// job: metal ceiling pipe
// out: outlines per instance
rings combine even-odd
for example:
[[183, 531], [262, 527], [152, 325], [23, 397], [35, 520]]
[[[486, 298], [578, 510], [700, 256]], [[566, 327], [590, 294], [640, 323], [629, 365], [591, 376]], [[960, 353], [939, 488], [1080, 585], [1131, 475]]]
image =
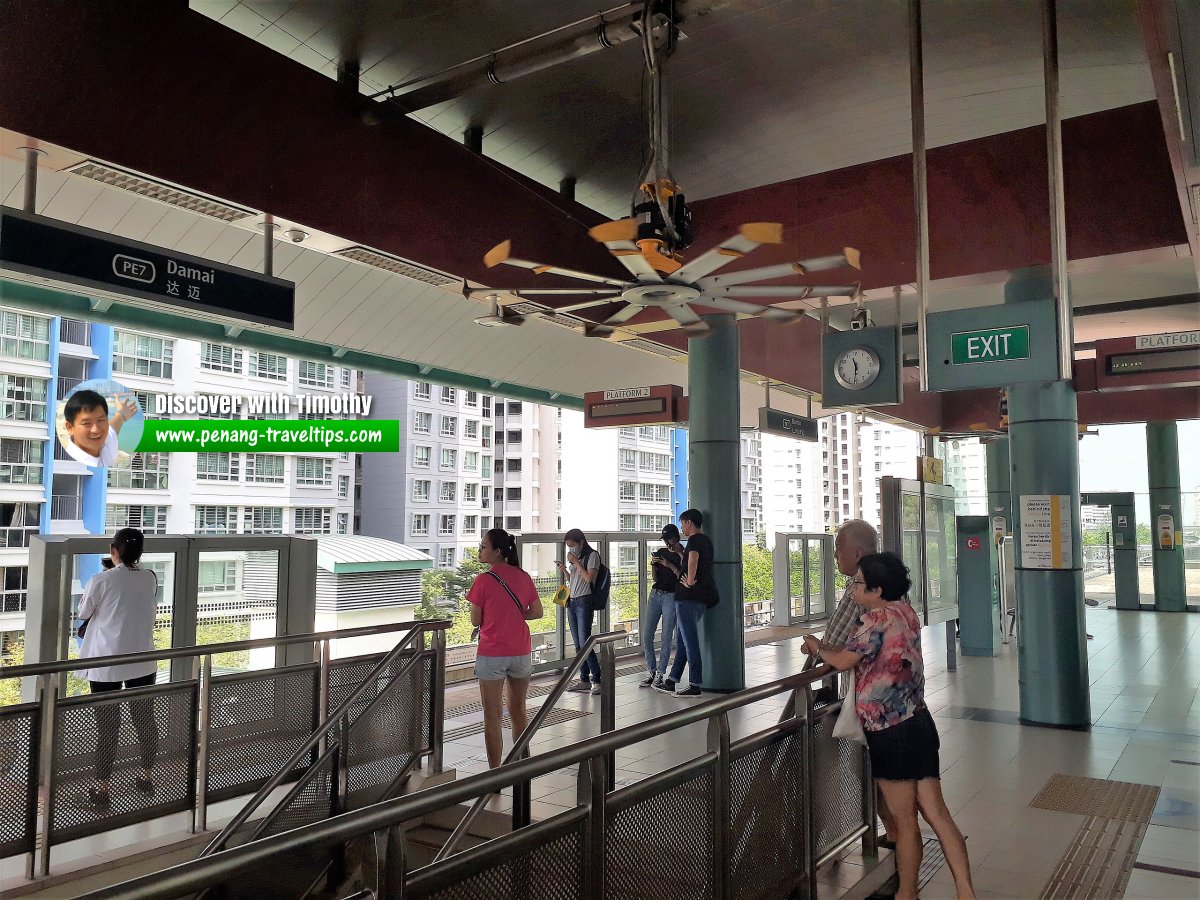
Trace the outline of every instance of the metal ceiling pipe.
[[928, 294], [930, 281], [928, 202], [923, 74], [923, 46], [921, 0], [909, 0], [909, 34], [911, 110], [913, 153], [914, 208], [916, 231], [916, 252], [918, 351], [918, 365], [921, 391], [929, 391], [928, 369], [927, 334]]
[[23, 210], [28, 213], [36, 213], [36, 193], [38, 173], [38, 157], [45, 153], [41, 150], [27, 145], [19, 149], [26, 154], [24, 169], [24, 187]]
[[1059, 380], [1073, 379], [1074, 348], [1073, 343], [1073, 327], [1067, 261], [1064, 187], [1059, 79], [1059, 52], [1057, 18], [1057, 0], [1042, 0], [1042, 12], [1047, 152], [1049, 176], [1049, 199], [1051, 243], [1051, 272], [1056, 315], [1058, 324]]

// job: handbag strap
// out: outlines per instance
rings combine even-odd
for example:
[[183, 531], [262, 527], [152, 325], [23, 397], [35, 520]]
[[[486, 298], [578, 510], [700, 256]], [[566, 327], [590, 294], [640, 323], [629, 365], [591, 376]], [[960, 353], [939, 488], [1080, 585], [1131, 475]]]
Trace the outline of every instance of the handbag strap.
[[499, 575], [492, 570], [488, 570], [487, 574], [491, 575], [503, 588], [510, 597], [520, 612], [524, 615], [525, 607], [521, 603], [514, 593]]

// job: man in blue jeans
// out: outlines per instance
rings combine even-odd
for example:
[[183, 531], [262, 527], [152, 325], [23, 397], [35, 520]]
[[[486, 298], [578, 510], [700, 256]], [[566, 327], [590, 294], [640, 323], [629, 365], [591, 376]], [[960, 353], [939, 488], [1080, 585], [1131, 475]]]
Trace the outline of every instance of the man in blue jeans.
[[[559, 563], [559, 569], [567, 575], [570, 598], [566, 610], [574, 645], [577, 653], [592, 635], [594, 613], [589, 606], [593, 583], [597, 575], [600, 561], [599, 554], [589, 545], [583, 532], [578, 528], [567, 531], [564, 540], [567, 550], [566, 563]], [[593, 651], [583, 663], [580, 673], [580, 681], [567, 690], [597, 694], [601, 693], [601, 672], [597, 654]]]
[[[683, 556], [679, 529], [672, 524], [666, 524], [661, 534], [665, 547], [655, 551], [652, 560], [653, 584], [649, 596], [645, 613], [641, 638], [647, 663], [648, 676], [638, 685], [643, 688], [662, 684], [675, 638], [676, 607], [675, 592], [679, 576], [682, 572]], [[654, 636], [661, 618], [662, 626], [661, 651], [656, 660]]]
[[[702, 532], [703, 516], [698, 510], [688, 509], [679, 516], [681, 532], [687, 537], [683, 570], [676, 593], [676, 610], [678, 629], [676, 656], [670, 675], [661, 685], [653, 684], [654, 689], [679, 696], [690, 697], [700, 695], [702, 682], [702, 661], [699, 642], [698, 627], [700, 619], [710, 603], [715, 603], [718, 599], [713, 569], [714, 547], [710, 538]], [[689, 684], [687, 688], [676, 691], [676, 686], [686, 665], [689, 669]]]

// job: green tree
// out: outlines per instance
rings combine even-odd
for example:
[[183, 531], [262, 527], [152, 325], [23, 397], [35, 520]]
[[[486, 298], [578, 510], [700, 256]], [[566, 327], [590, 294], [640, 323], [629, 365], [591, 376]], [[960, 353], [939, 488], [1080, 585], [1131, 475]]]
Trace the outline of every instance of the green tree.
[[748, 544], [743, 546], [743, 598], [745, 603], [751, 603], [771, 600], [774, 595], [772, 565], [772, 554], [763, 546], [756, 544]]

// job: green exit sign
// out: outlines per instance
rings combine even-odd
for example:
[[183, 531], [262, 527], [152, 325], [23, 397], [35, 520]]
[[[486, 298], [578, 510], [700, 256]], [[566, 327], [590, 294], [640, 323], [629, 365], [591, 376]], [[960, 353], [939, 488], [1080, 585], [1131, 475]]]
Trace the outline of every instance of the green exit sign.
[[997, 328], [957, 333], [951, 335], [952, 350], [951, 359], [955, 365], [1028, 359], [1030, 354], [1029, 349], [1029, 325], [1022, 325], [1003, 328]]

